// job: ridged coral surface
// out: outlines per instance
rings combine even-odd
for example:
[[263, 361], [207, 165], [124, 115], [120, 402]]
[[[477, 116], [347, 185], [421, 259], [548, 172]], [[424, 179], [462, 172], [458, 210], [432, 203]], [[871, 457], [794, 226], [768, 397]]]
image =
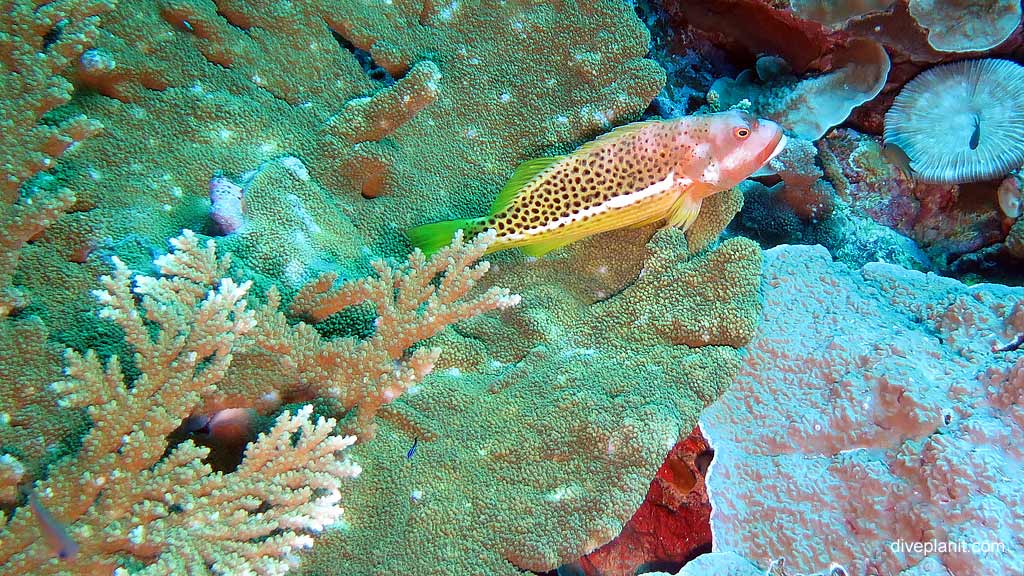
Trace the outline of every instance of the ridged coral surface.
[[715, 549], [737, 552], [766, 566], [768, 559], [784, 557], [792, 570], [817, 571], [837, 561], [854, 574], [1019, 574], [1024, 568], [1024, 545], [1018, 536], [1024, 529], [1024, 456], [1019, 441], [1024, 433], [1024, 353], [1019, 348], [1024, 329], [1024, 289], [987, 284], [968, 287], [956, 281], [884, 264], [870, 264], [856, 271], [834, 263], [822, 247], [783, 246], [766, 251], [763, 320], [736, 384], [702, 416], [702, 428], [717, 452], [708, 477]]

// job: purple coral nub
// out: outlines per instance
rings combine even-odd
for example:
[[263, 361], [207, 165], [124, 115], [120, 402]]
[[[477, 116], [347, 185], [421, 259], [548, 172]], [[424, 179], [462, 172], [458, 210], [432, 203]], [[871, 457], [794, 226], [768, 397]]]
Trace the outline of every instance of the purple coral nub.
[[211, 178], [209, 185], [211, 205], [210, 215], [219, 233], [224, 235], [233, 233], [243, 226], [245, 209], [244, 194], [244, 188], [223, 175], [217, 174]]

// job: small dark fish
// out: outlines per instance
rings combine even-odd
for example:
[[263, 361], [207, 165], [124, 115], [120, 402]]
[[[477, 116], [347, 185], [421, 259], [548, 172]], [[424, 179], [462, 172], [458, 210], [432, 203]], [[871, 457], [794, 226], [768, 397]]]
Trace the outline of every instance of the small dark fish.
[[907, 178], [912, 180], [916, 178], [911, 166], [911, 162], [909, 157], [903, 149], [896, 145], [892, 144], [885, 144], [882, 148], [882, 155], [888, 162], [896, 168]]
[[210, 434], [209, 424], [211, 419], [211, 416], [199, 414], [201, 415], [192, 415], [187, 418], [184, 423], [184, 429], [186, 432], [193, 433]]
[[47, 543], [59, 559], [73, 559], [79, 551], [79, 545], [71, 538], [63, 524], [57, 519], [39, 502], [38, 498], [34, 492], [29, 492], [28, 497], [29, 504], [34, 514], [40, 523]]
[[707, 473], [715, 454], [714, 450], [710, 448], [698, 454], [695, 458], [694, 464], [702, 476], [706, 477]]
[[976, 150], [980, 143], [981, 130], [980, 121], [980, 116], [976, 115], [974, 116], [975, 124], [974, 129], [971, 136], [969, 141], [969, 145], [971, 150]]
[[1003, 345], [995, 344], [992, 350], [994, 352], [1006, 352], [1018, 350], [1024, 343], [1024, 333], [1021, 333], [1008, 343]]
[[64, 29], [68, 22], [67, 20], [62, 20], [46, 32], [43, 37], [42, 49], [45, 52], [54, 44], [60, 40]]
[[418, 437], [416, 437], [413, 444], [406, 454], [406, 459], [411, 460], [415, 453], [417, 448], [418, 442]]

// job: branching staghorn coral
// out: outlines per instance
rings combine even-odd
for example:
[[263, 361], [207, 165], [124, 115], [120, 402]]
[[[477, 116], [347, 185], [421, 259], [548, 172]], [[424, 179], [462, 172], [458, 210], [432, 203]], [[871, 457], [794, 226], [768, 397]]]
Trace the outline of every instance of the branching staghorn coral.
[[0, 4], [0, 99], [4, 103], [0, 115], [0, 198], [0, 317], [5, 317], [13, 310], [24, 306], [25, 302], [22, 292], [11, 285], [21, 247], [50, 224], [75, 201], [74, 195], [66, 187], [27, 194], [21, 189], [32, 177], [52, 167], [56, 160], [69, 146], [86, 138], [99, 130], [100, 124], [79, 114], [55, 123], [40, 123], [44, 115], [71, 99], [72, 85], [60, 74], [96, 35], [97, 15], [113, 8], [113, 4], [102, 0], [63, 0], [40, 5], [36, 1], [10, 0]]
[[[204, 245], [189, 231], [171, 241], [175, 251], [154, 261], [163, 277], [135, 276], [116, 258], [114, 274], [101, 278], [103, 289], [94, 292], [103, 307], [100, 314], [118, 323], [134, 351], [139, 376], [128, 383], [117, 355], [104, 364], [94, 352], [65, 352], [65, 378], [51, 385], [65, 407], [86, 409], [94, 424], [77, 455], [63, 459], [31, 490], [30, 505], [17, 509], [10, 519], [0, 513], [0, 571], [13, 574], [108, 573], [177, 574], [285, 573], [291, 564], [288, 554], [311, 543], [308, 535], [339, 519], [338, 486], [342, 479], [356, 475], [359, 468], [336, 455], [356, 439], [334, 435], [334, 420], [310, 421], [311, 407], [280, 416], [273, 428], [250, 445], [240, 468], [229, 474], [213, 473], [202, 461], [210, 451], [186, 441], [165, 454], [167, 437], [224, 376], [240, 338], [254, 327], [255, 317], [244, 299], [249, 286], [224, 277], [229, 258], [217, 258], [212, 240]], [[62, 531], [73, 545], [55, 551], [52, 533]]]
[[81, 422], [81, 418], [62, 412], [51, 402], [45, 386], [58, 376], [59, 354], [47, 340], [48, 331], [40, 319], [25, 313], [13, 319], [32, 299], [14, 280], [23, 247], [38, 237], [75, 202], [75, 195], [66, 187], [49, 183], [47, 172], [68, 148], [92, 135], [101, 125], [79, 113], [49, 118], [51, 112], [71, 99], [72, 85], [61, 74], [90, 43], [97, 33], [98, 15], [112, 9], [113, 4], [102, 0], [60, 0], [45, 3], [22, 0], [0, 1], [0, 99], [4, 104], [0, 109], [0, 455], [0, 504], [8, 505], [18, 499], [17, 484], [33, 479], [44, 460], [61, 456], [60, 445]]
[[519, 303], [519, 297], [495, 286], [477, 295], [468, 295], [490, 266], [486, 261], [475, 265], [495, 236], [487, 232], [466, 243], [459, 234], [451, 244], [428, 260], [418, 249], [398, 268], [381, 261], [373, 263], [378, 277], [332, 287], [337, 276], [329, 272], [303, 288], [290, 305], [290, 313], [318, 322], [346, 308], [372, 302], [377, 314], [373, 335], [363, 340], [354, 337], [326, 339], [307, 323], [290, 324], [280, 307], [280, 298], [275, 289], [270, 292], [268, 305], [256, 312], [257, 325], [235, 357], [234, 370], [221, 390], [207, 398], [206, 406], [211, 409], [263, 399], [272, 405], [283, 398], [299, 396], [336, 398], [345, 410], [356, 408], [356, 427], [362, 437], [373, 432], [372, 420], [379, 408], [402, 394], [431, 372], [441, 350], [435, 347], [412, 348], [419, 342], [431, 337], [448, 326], [490, 310], [507, 308]]
[[[628, 6], [614, 0], [547, 6], [519, 0], [502, 4], [460, 1], [457, 5], [310, 0], [268, 5], [243, 1], [175, 0], [120, 0], [115, 10], [105, 15], [96, 45], [81, 55], [72, 74], [80, 90], [63, 111], [99, 119], [106, 129], [64, 157], [58, 182], [76, 192], [79, 210], [60, 219], [39, 244], [43, 254], [20, 269], [28, 278], [39, 278], [56, 258], [112, 250], [136, 268], [148, 263], [148, 254], [133, 257], [124, 245], [141, 245], [150, 253], [183, 228], [204, 230], [210, 178], [218, 171], [236, 177], [283, 156], [298, 157], [309, 170], [302, 205], [314, 227], [303, 231], [312, 251], [279, 240], [296, 228], [245, 200], [253, 221], [273, 221], [249, 231], [246, 244], [235, 249], [236, 261], [257, 267], [267, 252], [287, 255], [310, 271], [317, 258], [359, 276], [372, 256], [404, 254], [408, 248], [397, 231], [425, 221], [447, 219], [462, 210], [484, 209], [520, 161], [589, 139], [608, 128], [637, 118], [661, 87], [665, 72], [645, 56], [649, 35]], [[51, 329], [58, 332], [69, 308], [54, 306]], [[52, 303], [47, 286], [28, 285], [40, 302]], [[280, 281], [281, 266], [263, 266], [258, 272]], [[252, 185], [263, 189], [274, 183], [268, 170]], [[339, 222], [356, 223], [351, 233], [336, 232]], [[391, 71], [383, 80], [371, 66], [375, 62]], [[81, 311], [86, 298], [64, 299], [74, 305]], [[372, 252], [358, 256], [364, 244]]]
[[[154, 261], [162, 277], [135, 276], [116, 258], [114, 273], [101, 279], [104, 289], [94, 292], [103, 305], [101, 315], [119, 324], [135, 353], [134, 362], [140, 375], [128, 384], [117, 355], [103, 365], [96, 353], [66, 352], [66, 378], [51, 386], [67, 408], [86, 408], [94, 424], [77, 456], [61, 460], [32, 491], [39, 508], [49, 511], [79, 549], [73, 558], [56, 560], [45, 522], [23, 505], [9, 520], [0, 513], [0, 573], [57, 573], [64, 570], [154, 574], [208, 573], [284, 574], [294, 563], [291, 552], [311, 545], [310, 534], [339, 519], [338, 490], [340, 479], [357, 475], [359, 467], [335, 456], [356, 439], [334, 435], [335, 420], [310, 421], [311, 407], [279, 417], [274, 427], [249, 447], [239, 468], [230, 474], [214, 473], [202, 461], [210, 452], [186, 440], [164, 456], [167, 435], [200, 406], [224, 395], [218, 388], [236, 366], [261, 356], [275, 358], [276, 365], [318, 394], [338, 396], [345, 408], [358, 408], [358, 424], [369, 431], [372, 415], [430, 371], [440, 351], [431, 348], [407, 349], [453, 322], [519, 302], [506, 289], [492, 288], [470, 298], [466, 295], [489, 268], [486, 262], [473, 265], [494, 238], [486, 234], [466, 244], [459, 239], [429, 260], [417, 251], [399, 268], [377, 263], [378, 278], [331, 287], [335, 277], [327, 275], [304, 290], [291, 306], [296, 313], [320, 319], [344, 307], [367, 301], [375, 303], [380, 318], [375, 335], [365, 340], [347, 339], [325, 340], [304, 322], [292, 327], [279, 309], [280, 297], [272, 290], [265, 307], [249, 311], [245, 297], [251, 283], [237, 284], [226, 276], [231, 257], [218, 258], [213, 240], [204, 245], [188, 231], [171, 241], [175, 251]], [[0, 480], [9, 491], [21, 478], [20, 464], [9, 457], [0, 461]]]

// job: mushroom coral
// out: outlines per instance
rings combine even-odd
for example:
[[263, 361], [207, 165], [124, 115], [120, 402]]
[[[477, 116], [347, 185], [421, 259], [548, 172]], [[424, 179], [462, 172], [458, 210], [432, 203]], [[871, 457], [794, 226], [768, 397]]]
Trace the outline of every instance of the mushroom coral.
[[916, 77], [904, 87], [885, 116], [885, 142], [903, 150], [910, 160], [910, 167], [921, 181], [941, 183], [964, 183], [1001, 177], [1024, 164], [1024, 68], [1011, 61], [996, 59], [956, 62], [931, 68]]

